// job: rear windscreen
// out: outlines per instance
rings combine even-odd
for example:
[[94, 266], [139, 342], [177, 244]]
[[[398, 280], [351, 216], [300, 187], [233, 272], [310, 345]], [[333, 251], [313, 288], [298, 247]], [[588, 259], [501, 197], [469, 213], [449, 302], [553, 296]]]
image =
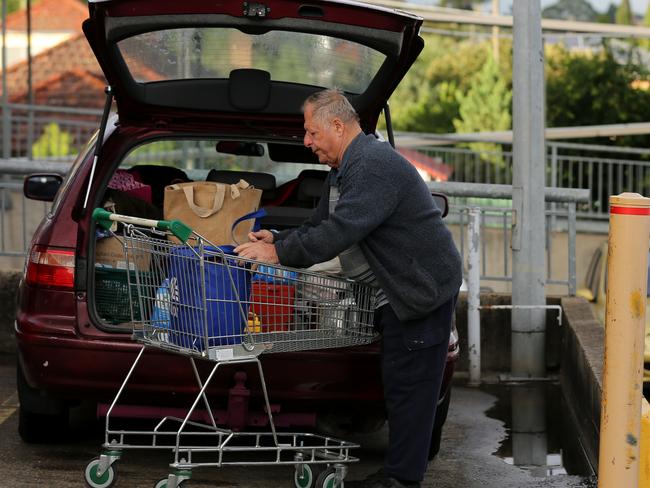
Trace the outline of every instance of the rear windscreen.
[[272, 81], [287, 82], [323, 87], [334, 86], [349, 93], [363, 94], [385, 60], [385, 55], [369, 47], [350, 41], [329, 36], [298, 32], [274, 31], [256, 35], [248, 34], [232, 28], [203, 27], [170, 29], [144, 33], [119, 41], [118, 47], [134, 79], [138, 82], [148, 82], [184, 79], [227, 79], [233, 69], [251, 68], [269, 71]]

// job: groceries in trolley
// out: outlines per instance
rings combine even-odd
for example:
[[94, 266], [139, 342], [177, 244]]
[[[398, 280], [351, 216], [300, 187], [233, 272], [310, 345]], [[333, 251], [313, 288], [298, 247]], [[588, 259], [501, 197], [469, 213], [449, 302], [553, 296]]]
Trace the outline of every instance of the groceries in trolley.
[[[121, 274], [123, 301], [128, 300], [127, 319], [142, 338], [170, 349], [176, 349], [210, 357], [217, 355], [212, 349], [240, 346], [237, 351], [259, 347], [265, 350], [286, 351], [350, 346], [371, 342], [376, 338], [372, 322], [374, 307], [374, 289], [332, 273], [333, 264], [318, 265], [311, 269], [293, 269], [246, 260], [235, 255], [231, 245], [216, 246], [178, 221], [149, 221], [105, 212], [112, 219], [126, 219], [115, 238], [120, 243], [126, 264]], [[151, 227], [129, 223], [143, 220]], [[163, 230], [158, 230], [155, 224], [162, 225]], [[140, 265], [146, 258], [147, 267]]]

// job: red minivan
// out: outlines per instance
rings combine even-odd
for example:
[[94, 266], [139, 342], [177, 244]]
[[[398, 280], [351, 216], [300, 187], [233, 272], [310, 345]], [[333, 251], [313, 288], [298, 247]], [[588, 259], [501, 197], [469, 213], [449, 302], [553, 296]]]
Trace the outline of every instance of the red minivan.
[[[102, 416], [125, 376], [140, 346], [132, 341], [127, 300], [107, 274], [119, 260], [99, 239], [100, 230], [90, 217], [95, 207], [114, 208], [120, 213], [160, 219], [164, 187], [176, 181], [237, 181], [242, 177], [263, 191], [262, 204], [269, 211], [261, 226], [280, 229], [298, 225], [316, 204], [325, 169], [303, 145], [302, 101], [312, 92], [332, 86], [344, 91], [358, 112], [364, 132], [375, 133], [379, 117], [384, 111], [389, 142], [393, 140], [387, 100], [424, 46], [418, 34], [422, 19], [403, 12], [350, 1], [267, 0], [263, 2], [229, 2], [138, 0], [91, 1], [83, 30], [108, 80], [105, 110], [99, 131], [79, 155], [65, 179], [45, 173], [26, 178], [24, 192], [27, 198], [53, 201], [52, 209], [35, 232], [20, 287], [16, 325], [20, 410], [19, 433], [27, 443], [53, 439], [67, 426], [70, 408], [83, 402], [93, 402]], [[367, 431], [381, 427], [384, 415], [378, 345], [360, 347], [265, 355], [261, 357], [277, 425]], [[147, 354], [131, 381], [122, 416], [155, 416], [184, 406], [197, 393], [192, 369], [184, 357], [157, 350]], [[218, 401], [217, 421], [238, 430], [265, 424], [257, 371], [234, 365], [220, 374], [209, 394]], [[436, 453], [449, 402], [451, 378], [458, 351], [456, 332], [452, 334], [431, 455]]]

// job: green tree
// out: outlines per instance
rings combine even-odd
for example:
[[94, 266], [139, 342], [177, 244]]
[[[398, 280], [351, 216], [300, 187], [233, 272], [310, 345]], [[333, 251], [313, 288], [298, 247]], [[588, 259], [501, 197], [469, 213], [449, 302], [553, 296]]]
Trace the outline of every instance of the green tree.
[[439, 4], [441, 7], [445, 7], [461, 9], [471, 10], [474, 4], [480, 2], [469, 0], [440, 0]]
[[545, 18], [565, 20], [570, 20], [590, 22], [596, 21], [598, 17], [598, 14], [587, 0], [559, 0], [554, 4], [547, 7], [542, 11], [542, 16]]
[[25, 7], [26, 3], [26, 0], [6, 0], [7, 2], [7, 12], [10, 13], [14, 12], [21, 9]]
[[616, 11], [616, 23], [618, 24], [633, 25], [633, 15], [630, 4], [629, 0], [622, 0], [620, 5]]
[[643, 21], [643, 25], [646, 26], [650, 26], [650, 4], [649, 2]]
[[[458, 92], [465, 93], [471, 88], [473, 75], [481, 70], [492, 46], [489, 42], [478, 43], [466, 40], [462, 41], [445, 36], [425, 34], [425, 47], [420, 56], [391, 97], [391, 109], [394, 129], [403, 131], [443, 133], [455, 131], [454, 119], [458, 117], [459, 99]], [[503, 39], [500, 44], [499, 71], [502, 77], [510, 84], [511, 70], [511, 43]]]
[[[546, 90], [547, 126], [552, 127], [645, 122], [650, 111], [650, 92], [639, 88], [636, 82], [647, 78], [647, 73], [643, 67], [634, 63], [620, 64], [611, 50], [607, 46], [599, 53], [571, 52], [557, 45], [547, 49]], [[643, 147], [650, 145], [650, 138], [646, 136], [616, 138], [615, 142], [609, 139], [600, 142], [607, 144], [628, 145]]]
[[41, 136], [36, 140], [32, 146], [32, 153], [34, 158], [59, 157], [71, 155], [76, 151], [73, 145], [73, 139], [71, 134], [65, 131], [61, 130], [57, 123], [53, 122], [45, 127]]
[[[459, 93], [459, 117], [454, 120], [454, 126], [458, 132], [501, 131], [511, 129], [511, 108], [512, 92], [509, 84], [500, 73], [499, 68], [491, 53], [482, 68], [471, 79], [471, 87], [465, 94]], [[500, 154], [500, 145], [488, 143], [471, 143], [467, 146], [475, 151], [480, 152], [482, 159], [489, 161], [496, 165], [503, 166], [503, 160]]]
[[597, 14], [597, 22], [604, 23], [616, 23], [616, 14], [617, 6], [612, 3], [611, 2], [605, 12]]

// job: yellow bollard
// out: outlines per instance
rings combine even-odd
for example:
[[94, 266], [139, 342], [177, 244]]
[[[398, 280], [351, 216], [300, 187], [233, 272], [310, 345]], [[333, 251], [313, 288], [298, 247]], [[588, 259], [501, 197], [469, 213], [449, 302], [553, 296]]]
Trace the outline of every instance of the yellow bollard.
[[634, 193], [625, 193], [610, 197], [610, 218], [608, 254], [605, 341], [605, 353], [600, 433], [599, 472], [599, 488], [637, 488], [639, 480], [639, 446], [643, 376], [643, 364], [648, 248], [650, 236], [650, 199]]
[[642, 397], [641, 435], [639, 465], [639, 488], [650, 488], [650, 408], [650, 404]]

